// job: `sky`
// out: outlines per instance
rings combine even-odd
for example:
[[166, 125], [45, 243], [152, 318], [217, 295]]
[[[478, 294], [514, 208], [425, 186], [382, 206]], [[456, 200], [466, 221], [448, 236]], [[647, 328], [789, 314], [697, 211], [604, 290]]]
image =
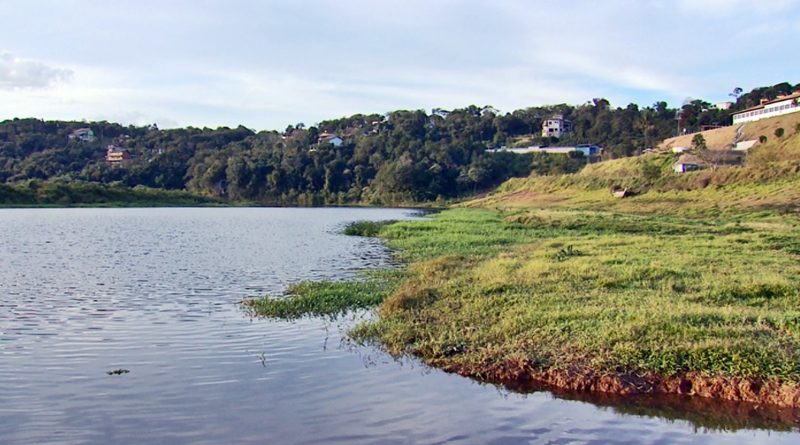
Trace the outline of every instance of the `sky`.
[[577, 105], [602, 96], [618, 107], [632, 102], [646, 106], [662, 99], [677, 107], [688, 97], [715, 102], [726, 100], [735, 86], [748, 90], [781, 82], [799, 83], [800, 0], [370, 0], [266, 0], [190, 1], [0, 0], [0, 120], [18, 117], [73, 120], [102, 120], [138, 125], [157, 123], [161, 128], [239, 126], [260, 130], [279, 130], [302, 121], [305, 125], [358, 113], [381, 113], [401, 109], [453, 108], [490, 105], [504, 112], [532, 106], [563, 103]]

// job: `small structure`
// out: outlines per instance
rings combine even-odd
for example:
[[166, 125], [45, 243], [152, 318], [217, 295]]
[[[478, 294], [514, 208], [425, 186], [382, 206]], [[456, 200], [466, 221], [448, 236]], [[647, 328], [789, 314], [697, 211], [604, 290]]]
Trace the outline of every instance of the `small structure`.
[[74, 130], [68, 137], [69, 140], [77, 140], [83, 142], [92, 142], [96, 140], [96, 137], [93, 132], [90, 128], [79, 128], [81, 129]]
[[618, 198], [624, 198], [628, 197], [632, 195], [631, 191], [627, 187], [623, 188], [616, 187], [611, 189], [611, 193], [613, 197]]
[[438, 108], [433, 108], [431, 111], [431, 116], [437, 116], [442, 118], [446, 118], [450, 115], [450, 111], [444, 109]]
[[758, 141], [759, 140], [746, 140], [744, 141], [740, 141], [736, 143], [732, 150], [737, 151], [746, 151], [753, 147]]
[[673, 170], [677, 173], [684, 173], [699, 170], [706, 167], [707, 163], [698, 156], [686, 153], [681, 155], [677, 161], [673, 165]]
[[730, 150], [707, 150], [703, 152], [702, 157], [706, 164], [714, 168], [726, 166], [742, 165], [741, 164], [746, 154], [746, 150]]
[[733, 113], [733, 124], [756, 121], [762, 119], [792, 113], [800, 111], [800, 91], [797, 91], [792, 94], [787, 96], [779, 96], [773, 100], [762, 99], [760, 105]]
[[579, 151], [583, 153], [587, 157], [599, 156], [602, 152], [602, 148], [600, 146], [591, 144], [580, 144], [575, 147], [577, 149], [574, 151]]
[[341, 138], [335, 134], [331, 133], [321, 133], [318, 138], [318, 144], [331, 144], [335, 146], [335, 147], [339, 147], [343, 142]]
[[677, 146], [676, 146], [672, 148], [672, 152], [675, 153], [681, 153], [685, 152], [689, 150], [689, 147]]
[[549, 119], [543, 120], [541, 137], [551, 137], [560, 138], [564, 135], [572, 131], [573, 126], [571, 121], [565, 119], [563, 115], [552, 115]]
[[106, 160], [109, 164], [114, 165], [121, 165], [133, 159], [132, 155], [128, 151], [116, 146], [112, 145], [107, 146]]
[[714, 105], [715, 108], [719, 110], [729, 110], [734, 104], [733, 102], [729, 101], [722, 101], [724, 102], [719, 102]]

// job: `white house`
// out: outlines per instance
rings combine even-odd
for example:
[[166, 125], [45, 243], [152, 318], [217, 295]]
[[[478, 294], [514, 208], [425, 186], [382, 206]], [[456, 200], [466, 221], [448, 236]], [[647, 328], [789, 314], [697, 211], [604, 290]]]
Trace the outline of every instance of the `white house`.
[[81, 128], [73, 131], [68, 137], [71, 141], [72, 140], [76, 139], [83, 142], [93, 142], [96, 138], [93, 132], [90, 128]]
[[754, 107], [733, 113], [733, 125], [737, 124], [755, 121], [766, 118], [792, 113], [800, 111], [800, 90], [790, 95], [786, 96], [780, 96], [773, 100], [762, 99], [761, 104]]
[[320, 134], [318, 139], [318, 143], [323, 144], [331, 144], [336, 147], [338, 147], [343, 143], [343, 139], [335, 134], [329, 133]]
[[719, 102], [714, 105], [715, 108], [721, 110], [729, 110], [734, 104], [733, 102], [729, 101], [722, 101], [724, 102]]
[[563, 135], [572, 131], [572, 122], [564, 118], [563, 115], [554, 115], [551, 117], [543, 121], [542, 128], [542, 137], [552, 137], [561, 138]]

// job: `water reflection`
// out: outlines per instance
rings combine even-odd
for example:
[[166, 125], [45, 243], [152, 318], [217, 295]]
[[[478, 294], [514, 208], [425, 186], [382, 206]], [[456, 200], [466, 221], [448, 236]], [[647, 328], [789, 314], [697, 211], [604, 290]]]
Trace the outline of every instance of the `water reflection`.
[[526, 394], [545, 391], [561, 399], [585, 402], [601, 407], [609, 409], [618, 414], [658, 418], [670, 421], [688, 421], [697, 431], [708, 432], [732, 432], [750, 429], [757, 429], [781, 431], [797, 431], [800, 424], [800, 410], [773, 406], [715, 400], [698, 397], [675, 395], [648, 396], [644, 395], [623, 397], [618, 395], [601, 393], [584, 393], [564, 391], [558, 389], [541, 387], [537, 388], [528, 386], [508, 389]]
[[[546, 396], [561, 400], [588, 403], [617, 415], [644, 417], [673, 422], [677, 421], [688, 422], [696, 432], [710, 433], [733, 432], [756, 429], [770, 431], [793, 432], [800, 431], [800, 409], [785, 408], [769, 405], [761, 405], [678, 395], [646, 395], [624, 396], [608, 393], [573, 391], [537, 383], [506, 382], [502, 383], [472, 379], [476, 384], [493, 388], [501, 398], [516, 397]], [[407, 356], [392, 357], [384, 352], [379, 352], [380, 345], [364, 345], [354, 344], [344, 336], [340, 347], [349, 349], [360, 357], [365, 367], [372, 367], [384, 365], [390, 360], [400, 366], [419, 369], [420, 375], [442, 372], [428, 367], [415, 358]], [[342, 333], [346, 331], [348, 324], [338, 326]], [[368, 320], [370, 315], [364, 315], [363, 319]]]

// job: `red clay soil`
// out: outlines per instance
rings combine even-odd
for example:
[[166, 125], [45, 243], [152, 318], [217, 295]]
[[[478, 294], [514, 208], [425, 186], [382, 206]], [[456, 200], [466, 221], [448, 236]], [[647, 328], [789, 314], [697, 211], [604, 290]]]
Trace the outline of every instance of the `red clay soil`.
[[709, 377], [696, 372], [675, 376], [671, 376], [601, 373], [589, 370], [569, 370], [541, 369], [524, 362], [489, 366], [468, 367], [464, 366], [446, 366], [445, 371], [486, 381], [517, 386], [522, 385], [535, 385], [560, 389], [578, 393], [599, 392], [625, 396], [641, 394], [656, 395], [683, 395], [788, 408], [800, 408], [800, 385], [767, 380], [731, 377]]

